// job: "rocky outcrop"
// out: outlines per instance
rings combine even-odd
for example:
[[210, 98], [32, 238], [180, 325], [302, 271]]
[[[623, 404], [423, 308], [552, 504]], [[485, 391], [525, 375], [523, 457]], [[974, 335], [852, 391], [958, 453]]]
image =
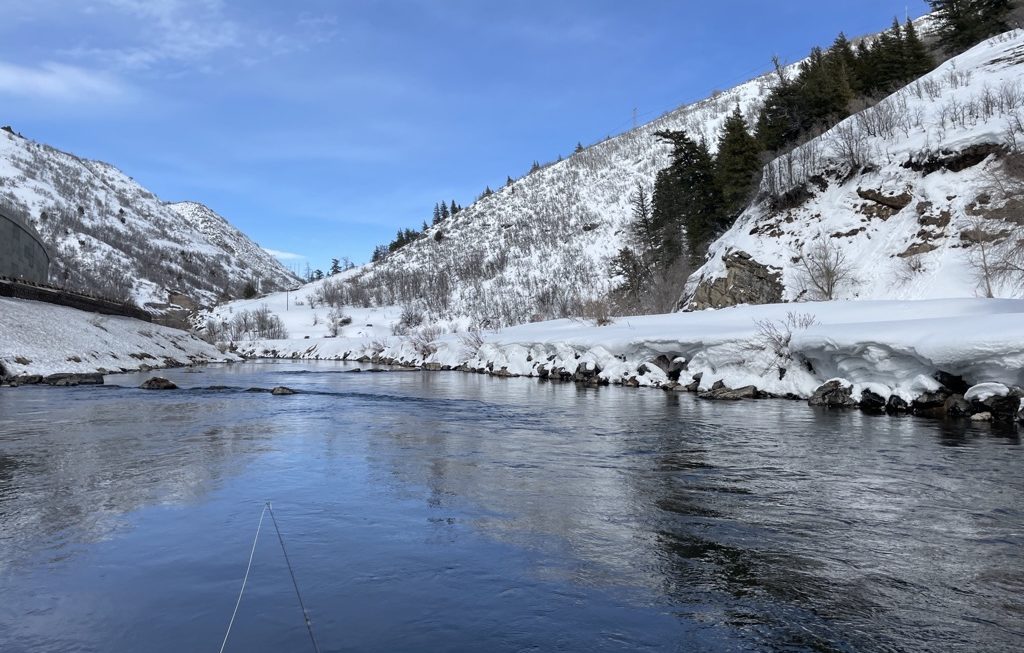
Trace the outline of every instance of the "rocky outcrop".
[[687, 308], [698, 310], [710, 308], [720, 308], [742, 304], [765, 304], [782, 302], [783, 288], [781, 273], [778, 269], [764, 265], [753, 259], [751, 255], [741, 250], [730, 254], [723, 259], [726, 270], [726, 276], [713, 279], [703, 279], [698, 283], [692, 297], [681, 303]]
[[857, 188], [856, 193], [862, 199], [870, 201], [888, 208], [896, 212], [901, 210], [910, 204], [912, 197], [910, 194], [905, 192], [898, 195], [886, 195], [878, 190]]
[[271, 394], [277, 396], [288, 395], [292, 395], [297, 394], [297, 391], [287, 387], [283, 386], [278, 386], [271, 389]]

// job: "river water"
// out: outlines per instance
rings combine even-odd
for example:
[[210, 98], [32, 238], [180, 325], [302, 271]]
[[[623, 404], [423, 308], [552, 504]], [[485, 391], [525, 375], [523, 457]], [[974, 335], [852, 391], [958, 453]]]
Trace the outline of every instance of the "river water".
[[[566, 385], [452, 373], [352, 373], [353, 364], [265, 362], [164, 373], [184, 388], [173, 393], [136, 390], [144, 376], [108, 376], [111, 387], [0, 389], [0, 651], [217, 651], [231, 615], [264, 503], [270, 500], [322, 651], [1024, 651], [1024, 453], [1016, 430], [815, 410], [796, 402], [711, 403], [660, 391]], [[266, 518], [227, 651], [313, 651], [270, 517]], [[242, 391], [285, 384], [307, 393], [280, 397]]]

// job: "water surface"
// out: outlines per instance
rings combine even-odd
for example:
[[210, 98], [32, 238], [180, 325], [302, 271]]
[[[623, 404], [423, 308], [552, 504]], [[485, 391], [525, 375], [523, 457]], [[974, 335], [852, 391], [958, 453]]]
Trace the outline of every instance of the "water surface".
[[[184, 390], [152, 393], [135, 389], [145, 376], [108, 376], [110, 388], [0, 388], [0, 651], [216, 651], [224, 635], [264, 501], [272, 500], [322, 651], [1018, 651], [1024, 649], [1024, 482], [1019, 433], [983, 426], [822, 411], [787, 402], [708, 403], [687, 395], [621, 388], [584, 389], [569, 385], [451, 373], [352, 373], [352, 364], [268, 362], [167, 372]], [[227, 651], [312, 651], [274, 530], [261, 532], [253, 569]], [[283, 398], [243, 390], [277, 384], [308, 392]]]

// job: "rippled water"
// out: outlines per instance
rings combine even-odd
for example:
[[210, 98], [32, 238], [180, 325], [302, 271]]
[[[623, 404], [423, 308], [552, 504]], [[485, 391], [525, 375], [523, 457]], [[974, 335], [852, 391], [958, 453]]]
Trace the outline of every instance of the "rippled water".
[[[264, 500], [272, 500], [323, 651], [661, 651], [1018, 651], [1024, 649], [1024, 462], [1017, 431], [813, 410], [802, 404], [774, 401], [722, 404], [648, 390], [598, 389], [451, 373], [353, 373], [343, 364], [256, 363], [167, 374], [186, 390], [162, 393], [125, 387], [0, 389], [0, 651], [217, 651], [231, 612]], [[273, 530], [264, 530], [227, 651], [312, 650]], [[310, 393], [281, 398], [241, 390], [284, 384]], [[117, 376], [108, 382], [135, 387], [143, 377]]]

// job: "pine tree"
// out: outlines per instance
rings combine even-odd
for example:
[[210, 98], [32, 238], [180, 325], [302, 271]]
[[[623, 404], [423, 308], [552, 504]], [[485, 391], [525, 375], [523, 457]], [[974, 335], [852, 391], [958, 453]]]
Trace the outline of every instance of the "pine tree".
[[340, 260], [334, 257], [331, 261], [331, 266], [330, 266], [328, 274], [332, 276], [341, 273]]
[[800, 133], [798, 88], [794, 82], [786, 77], [784, 69], [776, 57], [773, 61], [779, 81], [768, 95], [758, 117], [755, 134], [763, 149], [772, 152], [778, 151], [788, 144], [796, 141]]
[[754, 192], [761, 168], [761, 152], [758, 142], [748, 131], [746, 123], [738, 104], [734, 111], [726, 120], [719, 138], [715, 169], [716, 182], [722, 193], [723, 211], [728, 218], [734, 218], [746, 206]]
[[583, 152], [584, 148], [581, 143], [582, 142], [578, 142], [574, 150], [574, 154], [575, 153]]
[[1008, 18], [1013, 6], [1012, 0], [928, 0], [935, 15], [938, 25], [937, 31], [941, 45], [949, 54], [956, 54], [969, 48], [988, 37], [1008, 29]]
[[506, 187], [510, 187], [513, 185], [514, 181], [511, 176], [507, 176], [507, 179], [505, 185]]
[[669, 267], [683, 253], [683, 234], [685, 230], [689, 255], [694, 259], [698, 258], [701, 249], [717, 231], [720, 222], [722, 199], [715, 180], [713, 160], [704, 142], [695, 142], [683, 131], [660, 131], [656, 136], [671, 144], [673, 148], [671, 164], [656, 175], [652, 215], [653, 225], [658, 234], [658, 246], [655, 253], [658, 265]]
[[935, 66], [934, 61], [925, 45], [920, 39], [912, 21], [908, 18], [904, 24], [903, 33], [904, 37], [903, 42], [904, 81], [912, 81], [933, 70]]
[[442, 201], [440, 204], [440, 208], [439, 212], [440, 220], [443, 221], [447, 220], [451, 216], [448, 206]]
[[452, 216], [456, 215], [461, 209], [454, 200], [451, 200], [451, 204], [449, 210], [449, 214]]
[[894, 18], [891, 28], [880, 34], [872, 46], [873, 56], [873, 67], [872, 72], [875, 78], [876, 86], [881, 90], [885, 92], [891, 91], [906, 79], [905, 71], [906, 67], [904, 57], [905, 51], [903, 34], [898, 19]]
[[441, 213], [441, 205], [435, 203], [434, 207], [433, 212], [432, 224], [437, 224], [442, 220]]

